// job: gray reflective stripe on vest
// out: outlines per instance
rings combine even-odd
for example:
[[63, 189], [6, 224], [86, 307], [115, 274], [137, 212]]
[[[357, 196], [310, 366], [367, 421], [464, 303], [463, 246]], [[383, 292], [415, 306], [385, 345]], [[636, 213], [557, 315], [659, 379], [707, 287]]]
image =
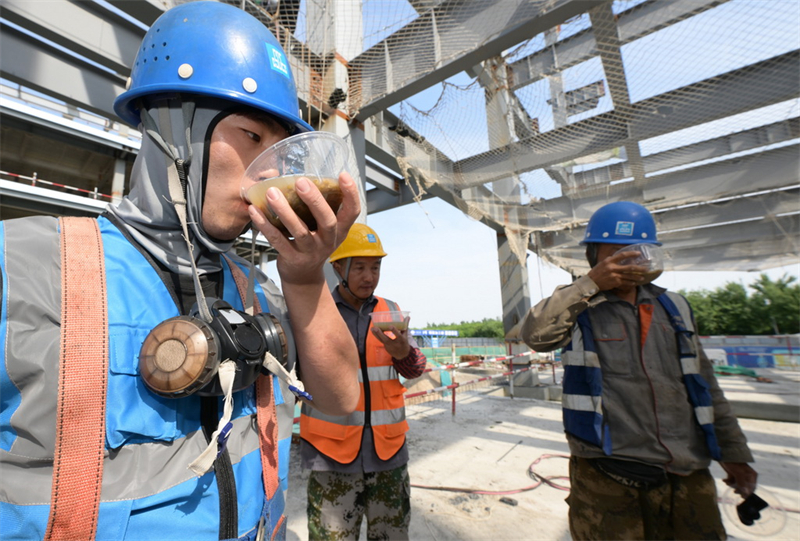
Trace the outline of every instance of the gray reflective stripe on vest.
[[602, 398], [599, 396], [595, 397], [583, 395], [563, 394], [562, 397], [562, 406], [568, 409], [580, 411], [587, 411], [602, 414]]
[[[393, 365], [389, 365], [385, 366], [371, 366], [367, 368], [368, 376], [370, 382], [383, 381], [395, 379], [398, 379], [398, 374]], [[363, 383], [362, 376], [362, 371], [359, 371], [359, 381]]]
[[687, 357], [680, 359], [682, 371], [683, 375], [692, 374], [700, 374], [700, 368], [699, 359], [696, 357]]
[[382, 299], [386, 302], [389, 311], [400, 311], [399, 306], [394, 302], [387, 299]]
[[583, 366], [600, 368], [599, 358], [595, 352], [585, 351], [578, 351], [570, 350], [562, 353], [562, 364], [565, 366]]
[[[14, 316], [7, 319], [5, 360], [8, 374], [12, 381], [25, 381], [31, 370], [36, 371], [41, 386], [22, 385], [19, 404], [10, 421], [11, 427], [24, 437], [16, 437], [9, 452], [0, 450], [3, 478], [0, 488], [0, 501], [22, 505], [49, 504], [55, 436], [58, 374], [50, 365], [59, 356], [61, 305], [60, 238], [57, 219], [50, 217], [36, 217], [4, 222], [6, 253], [15, 256], [5, 258], [4, 269], [8, 275], [6, 301], [7, 311]], [[160, 492], [194, 477], [187, 467], [207, 446], [204, 435], [199, 431], [169, 443], [161, 442], [127, 445], [112, 451], [105, 459], [101, 501], [141, 498]], [[258, 435], [251, 417], [247, 416], [233, 421], [234, 427], [228, 442], [232, 463], [238, 463], [242, 456], [258, 449]], [[44, 254], [56, 258], [46, 264], [32, 266], [31, 262], [42, 258]], [[290, 431], [291, 422], [278, 424]]]
[[371, 412], [371, 424], [374, 426], [385, 425], [389, 425], [401, 422], [405, 419], [405, 408], [398, 408], [390, 410], [379, 410]]
[[[60, 238], [57, 219], [52, 217], [34, 217], [4, 222], [6, 255], [4, 264], [7, 275], [6, 316], [6, 340], [5, 363], [9, 378], [16, 382], [26, 381], [33, 370], [43, 385], [35, 389], [24, 384], [19, 403], [10, 420], [10, 425], [18, 434], [25, 433], [26, 437], [16, 438], [10, 452], [33, 459], [52, 459], [54, 453], [58, 378], [60, 372], [51, 365], [59, 360], [60, 328], [57, 323], [61, 318], [61, 301]], [[34, 264], [45, 254], [54, 258], [46, 264]], [[45, 501], [49, 502], [51, 481], [47, 480], [48, 493]]]
[[571, 341], [574, 350], [578, 350], [583, 351], [584, 349], [582, 332], [579, 325], [575, 324], [574, 323]]
[[670, 298], [677, 308], [684, 322], [682, 322], [686, 329], [694, 333], [696, 331], [693, 325], [690, 309], [687, 301], [680, 295], [667, 291], [666, 294]]
[[302, 409], [302, 413], [307, 416], [316, 419], [336, 424], [347, 426], [362, 426], [365, 421], [365, 416], [364, 412], [356, 411], [346, 416], [333, 416], [325, 414], [310, 406], [303, 404]]
[[599, 368], [600, 362], [596, 352], [584, 351], [583, 338], [579, 325], [575, 324], [573, 328], [571, 341], [572, 345], [572, 349], [567, 351], [562, 351], [562, 366], [585, 366]]
[[[677, 307], [686, 329], [695, 333], [696, 331], [694, 327], [688, 302], [681, 296], [667, 291], [667, 295]], [[715, 419], [715, 415], [713, 406], [699, 406], [694, 408], [695, 415], [697, 420], [700, 425], [713, 425]], [[700, 374], [700, 362], [699, 357], [686, 357], [680, 359], [683, 375]]]
[[706, 407], [698, 407], [694, 408], [695, 414], [699, 423], [702, 425], [705, 424], [713, 424], [714, 420], [714, 411], [713, 406], [708, 406]]
[[288, 385], [279, 378], [273, 377], [273, 384], [277, 383], [280, 387], [280, 390], [284, 399], [284, 404], [276, 404], [276, 411], [278, 422], [278, 439], [283, 440], [292, 437], [294, 421], [293, 420], [295, 412], [294, 396], [288, 388]]
[[[112, 501], [144, 498], [161, 492], [196, 477], [187, 467], [208, 445], [201, 429], [171, 443], [149, 443], [128, 445], [107, 454], [105, 459], [101, 501]], [[0, 487], [0, 501], [21, 505], [49, 505], [52, 474], [52, 459], [34, 462], [28, 457], [15, 455], [0, 450], [3, 466], [3, 481]], [[258, 435], [250, 415], [234, 420], [227, 447], [233, 464], [238, 463], [243, 457], [259, 448]]]
[[[365, 416], [364, 412], [356, 411], [347, 416], [332, 416], [324, 414], [313, 408], [304, 404], [302, 413], [312, 418], [344, 426], [363, 426], [365, 421]], [[391, 424], [397, 423], [402, 421], [406, 418], [405, 413], [405, 407], [388, 410], [375, 410], [371, 411], [371, 424], [375, 426]]]

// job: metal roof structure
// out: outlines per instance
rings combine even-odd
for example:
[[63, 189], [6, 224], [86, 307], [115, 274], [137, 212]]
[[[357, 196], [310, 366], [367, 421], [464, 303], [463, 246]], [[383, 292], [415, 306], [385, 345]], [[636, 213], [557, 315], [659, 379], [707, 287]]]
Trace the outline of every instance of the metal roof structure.
[[[525, 261], [528, 250], [576, 275], [588, 268], [578, 242], [586, 221], [599, 206], [614, 200], [634, 200], [653, 211], [668, 255], [668, 270], [760, 270], [800, 262], [800, 3], [790, 0], [261, 0], [229, 0], [259, 18], [284, 45], [298, 84], [304, 118], [314, 126], [348, 137], [357, 156], [367, 215], [431, 197], [441, 198], [497, 231], [506, 330], [516, 324], [529, 306]], [[141, 135], [120, 122], [111, 109], [114, 98], [123, 91], [137, 48], [148, 26], [168, 7], [183, 2], [170, 0], [60, 0], [49, 2], [3, 0], [0, 15], [0, 129], [0, 219], [35, 214], [97, 214], [105, 204], [124, 194]]]

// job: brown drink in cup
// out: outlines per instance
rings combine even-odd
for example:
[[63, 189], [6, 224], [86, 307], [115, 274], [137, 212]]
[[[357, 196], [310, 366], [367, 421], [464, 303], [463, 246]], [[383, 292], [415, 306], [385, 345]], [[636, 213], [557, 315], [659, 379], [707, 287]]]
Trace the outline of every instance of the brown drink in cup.
[[658, 246], [654, 244], [649, 244], [641, 243], [623, 247], [615, 253], [628, 252], [634, 252], [635, 254], [620, 261], [620, 265], [634, 265], [647, 268], [645, 272], [631, 274], [638, 274], [644, 277], [642, 284], [650, 283], [656, 279], [662, 274], [664, 269], [663, 260], [664, 258], [662, 249]]
[[306, 132], [283, 139], [262, 152], [248, 167], [241, 181], [242, 197], [262, 211], [269, 222], [287, 236], [292, 235], [268, 205], [266, 195], [269, 188], [274, 187], [281, 191], [292, 209], [307, 226], [310, 231], [315, 231], [317, 227], [316, 220], [310, 210], [297, 193], [295, 187], [297, 180], [303, 177], [314, 183], [333, 212], [337, 213], [344, 198], [339, 184], [339, 175], [347, 169], [349, 151], [346, 141], [337, 135], [326, 132]]
[[276, 214], [272, 212], [267, 203], [266, 192], [271, 187], [275, 187], [281, 191], [298, 217], [306, 223], [310, 231], [315, 231], [317, 227], [316, 220], [308, 207], [297, 194], [294, 186], [298, 178], [305, 177], [315, 184], [334, 213], [338, 212], [343, 199], [338, 179], [324, 178], [302, 175], [288, 175], [267, 180], [253, 184], [246, 192], [246, 199], [263, 212], [269, 222], [288, 236], [288, 231]]

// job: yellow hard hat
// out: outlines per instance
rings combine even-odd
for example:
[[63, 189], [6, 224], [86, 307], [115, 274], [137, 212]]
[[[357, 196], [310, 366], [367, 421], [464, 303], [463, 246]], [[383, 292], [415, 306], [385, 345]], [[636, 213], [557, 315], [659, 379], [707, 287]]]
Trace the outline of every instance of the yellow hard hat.
[[355, 223], [351, 227], [346, 238], [338, 248], [334, 251], [330, 257], [330, 263], [338, 260], [353, 257], [383, 257], [387, 255], [383, 249], [380, 239], [373, 229], [366, 225], [359, 223]]

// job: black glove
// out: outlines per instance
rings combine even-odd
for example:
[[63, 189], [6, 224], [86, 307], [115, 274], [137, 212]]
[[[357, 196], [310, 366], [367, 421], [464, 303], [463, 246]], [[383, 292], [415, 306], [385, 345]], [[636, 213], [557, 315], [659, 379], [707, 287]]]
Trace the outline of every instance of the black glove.
[[768, 503], [754, 493], [742, 502], [742, 503], [737, 506], [737, 513], [740, 520], [743, 524], [749, 526], [753, 525], [754, 521], [760, 519], [760, 511], [768, 506]]

